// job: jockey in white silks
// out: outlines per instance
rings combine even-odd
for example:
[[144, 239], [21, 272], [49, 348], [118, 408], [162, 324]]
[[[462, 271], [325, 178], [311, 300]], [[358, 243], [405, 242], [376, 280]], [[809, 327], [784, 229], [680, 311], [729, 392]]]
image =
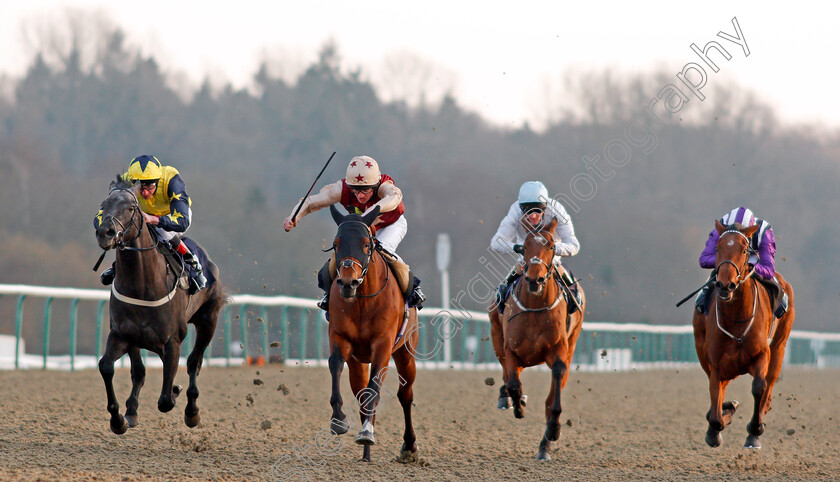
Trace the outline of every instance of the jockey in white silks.
[[[555, 247], [554, 267], [561, 267], [561, 257], [573, 256], [579, 252], [580, 245], [575, 235], [572, 221], [564, 207], [557, 201], [549, 197], [547, 189], [540, 181], [528, 181], [521, 185], [517, 201], [512, 204], [507, 214], [502, 220], [496, 233], [491, 240], [490, 249], [501, 254], [515, 254], [514, 246], [523, 244], [530, 231], [535, 231], [557, 218], [557, 226], [554, 233]], [[497, 299], [500, 311], [503, 309], [509, 286], [522, 275], [525, 260], [520, 260], [499, 288], [499, 298]], [[561, 280], [572, 291], [579, 305], [581, 301], [577, 285], [569, 271], [565, 269], [557, 269], [562, 272]], [[578, 307], [570, 302], [569, 315]]]

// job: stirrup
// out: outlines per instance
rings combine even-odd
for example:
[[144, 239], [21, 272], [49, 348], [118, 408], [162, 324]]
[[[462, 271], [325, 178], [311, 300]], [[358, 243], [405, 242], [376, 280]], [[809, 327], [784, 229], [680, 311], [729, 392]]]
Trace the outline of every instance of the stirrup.
[[102, 272], [100, 276], [101, 283], [106, 286], [112, 284], [115, 277], [115, 270], [113, 265]]
[[426, 300], [426, 296], [424, 294], [421, 290], [419, 286], [416, 286], [413, 291], [408, 302], [409, 306], [415, 307], [420, 305]]
[[784, 292], [781, 300], [778, 306], [774, 312], [774, 317], [779, 319], [785, 315], [789, 306], [789, 300], [788, 296], [786, 292]]
[[322, 298], [322, 299], [317, 302], [317, 306], [321, 309], [328, 312], [328, 301], [329, 303], [328, 295], [329, 294], [325, 293]]

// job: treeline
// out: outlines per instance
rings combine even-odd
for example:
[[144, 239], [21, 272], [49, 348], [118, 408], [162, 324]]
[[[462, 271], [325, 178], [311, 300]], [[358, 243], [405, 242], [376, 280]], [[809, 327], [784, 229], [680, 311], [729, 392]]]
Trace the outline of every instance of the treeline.
[[[488, 288], [508, 266], [488, 265], [487, 244], [524, 180], [538, 179], [577, 207], [570, 210], [582, 248], [567, 264], [583, 281], [589, 298], [587, 320], [688, 324], [690, 308], [674, 309], [674, 303], [706, 278], [696, 261], [715, 218], [737, 205], [746, 205], [773, 224], [777, 235], [777, 267], [795, 286], [799, 329], [837, 330], [834, 312], [840, 290], [833, 270], [840, 260], [833, 247], [840, 234], [837, 224], [838, 139], [778, 125], [770, 108], [736, 86], [710, 85], [705, 102], [688, 103], [683, 118], [649, 126], [658, 143], [647, 153], [634, 148], [629, 158], [609, 176], [596, 174], [583, 158], [604, 157], [603, 148], [613, 139], [625, 139], [627, 124], [642, 113], [649, 100], [672, 76], [659, 71], [622, 78], [612, 72], [570, 73], [567, 104], [545, 106], [551, 120], [546, 130], [496, 128], [448, 95], [438, 103], [410, 107], [401, 100], [384, 102], [362, 69], [347, 69], [332, 42], [293, 82], [273, 75], [268, 64], [254, 73], [254, 89], [213, 88], [210, 81], [186, 98], [156, 61], [127, 45], [119, 28], [106, 34], [92, 57], [71, 45], [65, 55], [36, 54], [26, 75], [14, 82], [13, 98], [0, 101], [0, 162], [5, 186], [0, 191], [0, 282], [98, 288], [98, 276], [89, 270], [98, 255], [91, 222], [112, 178], [136, 155], [150, 153], [180, 169], [193, 200], [194, 222], [189, 234], [207, 247], [231, 292], [317, 297], [314, 274], [326, 258], [320, 248], [329, 244], [336, 230], [327, 212], [312, 214], [291, 234], [282, 231], [282, 222], [333, 149], [339, 152], [319, 185], [341, 178], [351, 156], [363, 154], [374, 156], [404, 191], [410, 233], [399, 250], [425, 285], [430, 305], [441, 305], [434, 250], [437, 233], [449, 232], [454, 246], [450, 274], [454, 292], [471, 291], [459, 301], [468, 309], [483, 310], [489, 295]], [[595, 181], [592, 193], [570, 183], [586, 173]], [[10, 332], [11, 316], [2, 316], [0, 332]]]

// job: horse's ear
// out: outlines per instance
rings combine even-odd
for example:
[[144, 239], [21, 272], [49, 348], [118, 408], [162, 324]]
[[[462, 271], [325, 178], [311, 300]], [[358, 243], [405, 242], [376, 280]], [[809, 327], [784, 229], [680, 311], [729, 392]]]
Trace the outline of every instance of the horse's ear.
[[743, 230], [742, 233], [748, 238], [752, 237], [759, 228], [759, 225], [756, 224]]
[[716, 220], [715, 223], [715, 227], [719, 235], [723, 233], [726, 230], [726, 226], [723, 225], [720, 221], [721, 220]]
[[117, 185], [117, 181], [111, 181], [109, 187], [109, 191], [113, 190]]
[[379, 214], [380, 212], [380, 207], [381, 206], [377, 205], [367, 214], [363, 216], [362, 220], [366, 225], [371, 226]]
[[552, 219], [552, 220], [544, 229], [544, 230], [549, 232], [550, 233], [554, 233], [558, 223], [558, 219], [556, 217]]
[[336, 205], [332, 204], [330, 206], [330, 212], [333, 219], [337, 225], [340, 225], [344, 220], [345, 216], [342, 215], [335, 206]]

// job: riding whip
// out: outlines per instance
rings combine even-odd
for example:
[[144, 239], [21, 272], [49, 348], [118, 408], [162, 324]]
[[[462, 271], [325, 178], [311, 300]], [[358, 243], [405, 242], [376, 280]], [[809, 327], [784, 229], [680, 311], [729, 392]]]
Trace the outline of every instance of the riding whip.
[[697, 289], [681, 300], [677, 303], [676, 302], [676, 307], [680, 306], [692, 297], [701, 290], [703, 289], [715, 281], [715, 276], [712, 276], [707, 282]]
[[321, 176], [336, 153], [335, 150], [317, 176], [309, 189], [304, 197], [303, 197], [294, 213], [291, 218], [291, 221], [294, 222], [296, 217], [310, 193]]

